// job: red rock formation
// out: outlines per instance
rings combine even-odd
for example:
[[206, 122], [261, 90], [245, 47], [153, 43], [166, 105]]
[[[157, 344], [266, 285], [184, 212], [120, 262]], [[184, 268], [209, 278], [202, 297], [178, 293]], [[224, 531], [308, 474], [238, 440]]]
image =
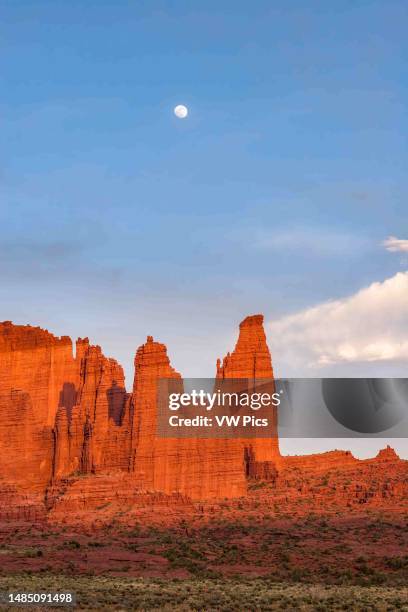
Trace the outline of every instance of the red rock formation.
[[239, 326], [239, 337], [233, 352], [224, 357], [222, 364], [220, 360], [217, 361], [217, 378], [266, 379], [273, 378], [273, 372], [270, 352], [266, 340], [263, 324], [264, 317], [260, 314], [245, 317]]
[[[247, 479], [268, 480], [276, 498], [294, 499], [301, 497], [323, 505], [325, 497], [334, 503], [380, 503], [385, 499], [402, 499], [406, 492], [403, 477], [407, 467], [388, 446], [373, 460], [361, 462], [348, 453], [339, 451], [308, 457], [280, 457], [275, 423], [271, 438], [220, 439], [164, 438], [157, 433], [157, 391], [160, 378], [169, 379], [182, 388], [182, 378], [170, 364], [166, 347], [150, 338], [136, 352], [133, 394], [126, 394], [122, 367], [117, 362], [104, 356], [100, 347], [90, 345], [88, 339], [78, 339], [74, 358], [70, 338], [58, 338], [43, 329], [0, 323], [0, 517], [39, 518], [48, 510], [59, 516], [69, 511], [70, 504], [78, 511], [124, 503], [130, 504], [137, 499], [157, 499], [157, 493], [168, 495], [174, 500], [181, 499], [205, 500], [244, 496], [247, 491]], [[255, 315], [242, 321], [237, 346], [217, 367], [217, 380], [246, 379], [251, 390], [261, 378], [274, 390], [273, 373], [261, 315]], [[329, 474], [330, 488], [319, 486], [323, 474]], [[351, 484], [342, 481], [342, 476], [331, 477], [333, 473], [347, 476]]]
[[166, 464], [156, 432], [157, 418], [157, 404], [158, 382], [160, 378], [175, 378], [181, 381], [181, 377], [170, 364], [166, 347], [162, 344], [153, 341], [152, 337], [148, 335], [146, 343], [137, 350], [135, 361], [135, 373], [133, 389], [134, 415], [132, 445], [131, 469], [143, 488], [153, 491], [159, 483], [165, 491], [171, 485], [168, 481], [169, 464], [172, 459]]
[[[217, 379], [248, 379], [248, 389], [256, 389], [256, 384], [262, 383], [263, 390], [271, 394], [275, 391], [271, 358], [263, 326], [263, 315], [258, 314], [246, 317], [239, 325], [239, 337], [233, 352], [228, 354], [222, 361], [218, 358], [217, 365]], [[242, 439], [242, 446], [247, 465], [248, 476], [265, 472], [274, 473], [280, 458], [277, 429], [277, 409], [271, 408], [272, 429], [270, 438], [252, 438]], [[261, 462], [269, 462], [270, 466], [256, 466]]]
[[55, 428], [55, 450], [53, 478], [60, 478], [76, 472], [91, 473], [110, 468], [127, 469], [129, 464], [130, 440], [130, 425], [128, 415], [130, 409], [128, 396], [125, 390], [123, 368], [113, 359], [107, 358], [103, 355], [100, 346], [90, 346], [88, 339], [83, 340], [79, 339], [77, 345], [78, 385], [76, 390], [69, 384], [64, 384], [64, 393], [70, 397], [71, 406], [67, 407], [67, 402], [59, 407], [56, 417]]
[[0, 478], [33, 489], [43, 490], [50, 478], [52, 469], [53, 443], [52, 429], [58, 406], [63, 400], [61, 393], [64, 383], [75, 384], [75, 362], [73, 358], [71, 340], [67, 337], [57, 338], [45, 330], [28, 326], [15, 326], [10, 322], [0, 323]]
[[[89, 524], [128, 523], [140, 519], [144, 525], [159, 523], [166, 525], [182, 520], [204, 522], [222, 516], [224, 523], [227, 518], [233, 525], [243, 519], [249, 524], [259, 525], [260, 508], [264, 517], [281, 520], [283, 515], [295, 520], [313, 514], [345, 517], [345, 513], [362, 513], [368, 510], [390, 511], [405, 517], [408, 498], [408, 461], [401, 460], [392, 449], [384, 449], [374, 459], [360, 460], [348, 452], [334, 451], [303, 457], [282, 457], [279, 471], [273, 475], [257, 473], [255, 480], [249, 479], [249, 489], [246, 496], [226, 501], [210, 499], [193, 504], [186, 497], [179, 494], [164, 495], [157, 492], [142, 492], [136, 485], [132, 474], [121, 472], [83, 476], [64, 479], [49, 493], [49, 519], [58, 523]], [[381, 455], [385, 452], [390, 455], [385, 468]], [[19, 513], [23, 508], [22, 503], [30, 500], [20, 498]], [[39, 511], [34, 505], [30, 512], [34, 515]], [[265, 464], [258, 464], [265, 469]]]
[[398, 457], [398, 456], [394, 449], [387, 445], [386, 448], [380, 450], [375, 459], [378, 461], [386, 462], [390, 462], [394, 461], [399, 458]]
[[231, 497], [243, 495], [246, 490], [246, 486], [242, 455], [234, 440], [162, 438], [157, 435], [157, 404], [158, 382], [160, 378], [179, 379], [181, 388], [181, 376], [171, 367], [165, 345], [154, 342], [149, 336], [146, 343], [138, 349], [135, 360], [135, 375], [133, 398], [135, 411], [132, 461], [132, 466], [137, 480], [144, 489], [169, 493], [179, 492], [193, 499], [203, 499], [217, 497]]
[[45, 330], [28, 326], [15, 326], [8, 322], [0, 324], [0, 480], [5, 479], [22, 487], [43, 492], [52, 478], [59, 478], [74, 472], [93, 472], [106, 467], [128, 468], [130, 445], [129, 399], [125, 392], [123, 371], [116, 361], [103, 356], [100, 347], [89, 346], [89, 340], [78, 340], [76, 359], [72, 354], [72, 343], [68, 337], [57, 338]]
[[[58, 523], [65, 522], [95, 523], [99, 520], [105, 521], [107, 517], [113, 518], [117, 514], [136, 512], [142, 507], [147, 507], [151, 511], [159, 509], [165, 515], [171, 515], [175, 509], [185, 511], [192, 507], [192, 501], [178, 493], [168, 494], [161, 492], [150, 492], [142, 491], [136, 486], [133, 474], [121, 471], [114, 472], [84, 476], [80, 478], [69, 478], [61, 481], [49, 491], [47, 499], [49, 512], [49, 519]], [[155, 522], [154, 516], [151, 523]]]
[[53, 427], [57, 408], [61, 401], [60, 394], [64, 383], [75, 382], [75, 361], [72, 354], [72, 343], [69, 337], [64, 336], [59, 338], [38, 327], [24, 326], [17, 326], [8, 321], [0, 323], [0, 392], [4, 393], [12, 389], [19, 389], [29, 394], [38, 422], [45, 426]]
[[312, 471], [326, 471], [333, 468], [345, 469], [346, 467], [353, 466], [360, 463], [358, 459], [356, 459], [350, 451], [335, 450], [316, 454], [306, 455], [284, 456], [281, 459], [281, 465], [282, 469], [296, 469], [301, 471], [305, 470]]
[[275, 502], [280, 503], [291, 504], [294, 511], [302, 513], [317, 509], [321, 512], [327, 512], [331, 509], [337, 510], [345, 507], [366, 506], [384, 507], [391, 506], [397, 509], [406, 507], [408, 492], [408, 462], [400, 459], [393, 449], [388, 446], [380, 451], [375, 458], [362, 460], [355, 458], [350, 451], [333, 451], [305, 456], [290, 456], [282, 457], [279, 474], [276, 481]]

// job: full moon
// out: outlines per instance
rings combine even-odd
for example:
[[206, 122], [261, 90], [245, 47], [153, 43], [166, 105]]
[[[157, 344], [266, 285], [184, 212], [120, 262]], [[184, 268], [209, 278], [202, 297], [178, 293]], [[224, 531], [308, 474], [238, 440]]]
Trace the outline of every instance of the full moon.
[[182, 105], [177, 105], [174, 109], [174, 113], [178, 118], [183, 119], [187, 117], [188, 113], [188, 109], [186, 106]]

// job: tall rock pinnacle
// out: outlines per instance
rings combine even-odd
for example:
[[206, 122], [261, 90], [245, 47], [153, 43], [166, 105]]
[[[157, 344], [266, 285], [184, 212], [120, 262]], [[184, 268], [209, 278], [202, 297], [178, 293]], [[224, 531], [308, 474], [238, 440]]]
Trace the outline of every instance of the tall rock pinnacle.
[[226, 355], [222, 362], [218, 359], [217, 366], [217, 378], [254, 378], [252, 379], [273, 378], [273, 373], [270, 352], [266, 340], [263, 324], [264, 317], [260, 313], [246, 317], [240, 324], [239, 329], [239, 336], [234, 351]]
[[[256, 385], [256, 381], [268, 386], [270, 392], [274, 392], [274, 385], [273, 372], [270, 354], [263, 325], [264, 317], [260, 313], [246, 317], [240, 324], [238, 341], [233, 352], [226, 355], [222, 361], [218, 358], [217, 365], [217, 379], [247, 379], [250, 386], [252, 380]], [[280, 460], [277, 426], [277, 413], [276, 408], [271, 408], [271, 414], [273, 434], [268, 438], [255, 438], [241, 439], [242, 446], [247, 466], [247, 474], [253, 473], [258, 469], [257, 465], [261, 462], [270, 462], [275, 465]]]
[[131, 468], [134, 473], [135, 481], [143, 490], [162, 491], [169, 494], [176, 492], [194, 499], [203, 499], [241, 496], [246, 493], [246, 485], [243, 455], [235, 440], [161, 437], [157, 434], [158, 387], [160, 378], [173, 378], [180, 381], [180, 388], [182, 392], [182, 380], [180, 374], [171, 366], [166, 346], [153, 341], [152, 337], [148, 336], [146, 343], [137, 350], [135, 361], [135, 379], [133, 391], [134, 415]]

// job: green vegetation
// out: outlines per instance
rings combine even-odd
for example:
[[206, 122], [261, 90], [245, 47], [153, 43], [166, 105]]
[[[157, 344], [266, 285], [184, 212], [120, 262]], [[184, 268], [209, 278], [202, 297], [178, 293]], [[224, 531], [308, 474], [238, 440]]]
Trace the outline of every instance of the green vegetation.
[[68, 540], [70, 541], [65, 541], [61, 546], [61, 548], [65, 549], [74, 550], [78, 549], [82, 546], [81, 545], [78, 541], [74, 540]]
[[399, 515], [356, 514], [346, 518], [309, 512], [307, 516], [276, 518], [263, 510], [261, 514], [251, 506], [251, 515], [244, 518], [239, 516], [225, 517], [218, 514], [210, 521], [188, 522], [182, 517], [171, 526], [112, 523], [100, 529], [85, 529], [81, 531], [65, 527], [57, 531], [47, 531], [48, 538], [43, 538], [41, 528], [35, 527], [19, 532], [12, 529], [4, 535], [0, 551], [0, 590], [15, 589], [71, 589], [77, 592], [81, 609], [110, 610], [276, 610], [408, 610], [408, 565], [406, 520]]
[[265, 579], [210, 579], [162, 580], [120, 578], [53, 575], [49, 574], [35, 575], [20, 574], [7, 577], [0, 577], [0, 591], [18, 590], [28, 592], [73, 590], [77, 595], [77, 609], [90, 610], [176, 610], [182, 612], [205, 610], [228, 612], [246, 610], [263, 611], [274, 610], [331, 611], [346, 610], [361, 611], [370, 609], [403, 610], [408, 599], [408, 588], [402, 588], [329, 586], [320, 584], [296, 584], [278, 583]]

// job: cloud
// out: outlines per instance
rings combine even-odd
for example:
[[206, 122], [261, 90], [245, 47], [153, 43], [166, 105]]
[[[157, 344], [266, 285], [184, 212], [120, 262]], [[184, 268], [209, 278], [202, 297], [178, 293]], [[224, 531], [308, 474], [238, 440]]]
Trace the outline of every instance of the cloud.
[[256, 247], [261, 249], [282, 251], [283, 250], [296, 252], [300, 251], [314, 255], [340, 256], [365, 250], [369, 247], [369, 241], [364, 237], [350, 233], [338, 231], [334, 231], [328, 228], [305, 228], [302, 227], [289, 230], [278, 230], [269, 232], [262, 230], [257, 232], [255, 236], [254, 243]]
[[383, 245], [387, 251], [394, 252], [408, 252], [408, 240], [399, 239], [394, 236], [390, 236], [382, 242], [382, 246]]
[[320, 304], [292, 315], [286, 316], [268, 325], [271, 339], [272, 352], [280, 368], [296, 371], [314, 370], [335, 364], [387, 363], [408, 361], [408, 272], [401, 272], [382, 282], [376, 282], [349, 297]]

